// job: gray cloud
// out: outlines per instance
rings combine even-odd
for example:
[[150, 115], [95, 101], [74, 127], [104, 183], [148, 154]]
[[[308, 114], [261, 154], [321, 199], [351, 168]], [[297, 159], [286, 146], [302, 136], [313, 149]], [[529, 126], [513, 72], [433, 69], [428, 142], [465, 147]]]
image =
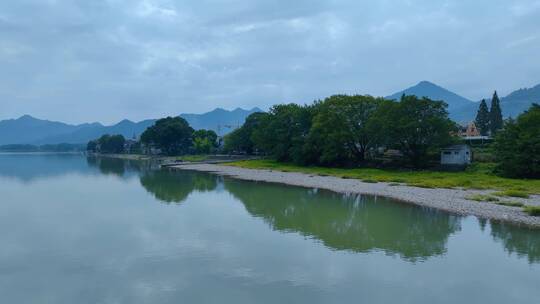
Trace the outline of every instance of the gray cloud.
[[507, 1], [499, 0], [455, 1], [430, 0], [374, 1], [305, 0], [293, 1], [202, 0], [198, 1], [122, 0], [69, 1], [65, 0], [19, 0], [0, 2], [0, 118], [14, 117], [26, 113], [46, 118], [75, 122], [100, 120], [109, 123], [126, 117], [135, 120], [187, 112], [201, 112], [217, 107], [264, 107], [281, 102], [305, 103], [335, 93], [369, 93], [373, 95], [388, 95], [426, 78], [472, 99], [480, 99], [496, 88], [503, 93], [540, 82], [540, 61], [536, 59], [540, 53], [540, 0]]

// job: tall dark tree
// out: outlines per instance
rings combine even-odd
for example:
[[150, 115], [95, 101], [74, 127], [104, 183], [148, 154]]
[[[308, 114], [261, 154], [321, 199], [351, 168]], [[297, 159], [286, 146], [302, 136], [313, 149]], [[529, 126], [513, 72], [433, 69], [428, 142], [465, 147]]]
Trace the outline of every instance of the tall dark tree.
[[487, 105], [485, 99], [483, 99], [480, 104], [476, 117], [475, 122], [476, 126], [479, 130], [482, 136], [486, 136], [489, 134], [490, 128], [490, 113]]
[[498, 97], [496, 90], [491, 101], [490, 116], [490, 130], [492, 135], [493, 135], [499, 130], [503, 127], [503, 121], [502, 112], [500, 106], [500, 101]]

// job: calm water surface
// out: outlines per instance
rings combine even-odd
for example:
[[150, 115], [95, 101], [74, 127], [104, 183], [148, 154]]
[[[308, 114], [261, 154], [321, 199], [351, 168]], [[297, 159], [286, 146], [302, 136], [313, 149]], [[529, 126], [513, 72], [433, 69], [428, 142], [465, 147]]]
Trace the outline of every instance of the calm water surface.
[[538, 303], [540, 296], [540, 231], [449, 214], [395, 202], [389, 199], [352, 195], [346, 196], [323, 191], [270, 184], [239, 181], [201, 173], [156, 170], [148, 163], [107, 159], [88, 158], [78, 155], [0, 154], [0, 303], [394, 303]]

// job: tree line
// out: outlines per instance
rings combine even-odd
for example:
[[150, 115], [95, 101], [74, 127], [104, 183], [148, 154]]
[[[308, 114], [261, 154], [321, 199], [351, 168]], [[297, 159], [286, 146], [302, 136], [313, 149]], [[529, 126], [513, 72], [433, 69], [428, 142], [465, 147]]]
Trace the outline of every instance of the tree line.
[[[267, 112], [257, 112], [248, 116], [242, 126], [225, 136], [223, 148], [218, 143], [218, 136], [213, 130], [194, 130], [185, 119], [178, 117], [168, 117], [158, 120], [141, 135], [140, 142], [129, 142], [121, 135], [105, 135], [88, 143], [87, 150], [103, 153], [125, 153], [129, 150], [149, 154], [155, 148], [159, 154], [171, 155], [194, 154], [207, 154], [221, 152], [236, 154], [255, 154], [267, 156], [282, 162], [290, 162], [301, 165], [344, 166], [378, 165], [388, 159], [387, 151], [392, 151], [397, 155], [398, 165], [419, 168], [428, 166], [430, 162], [439, 159], [440, 148], [458, 141], [458, 125], [449, 119], [446, 102], [403, 95], [399, 102], [365, 95], [335, 95], [306, 105], [291, 104], [277, 104]], [[489, 132], [494, 138], [492, 150], [496, 160], [496, 172], [502, 175], [512, 177], [540, 178], [540, 106], [536, 104], [515, 119], [502, 120], [499, 100], [495, 91], [490, 112], [484, 100], [480, 105], [479, 113], [487, 111], [489, 117], [487, 125], [478, 124], [484, 130], [489, 125]]]
[[400, 151], [409, 164], [415, 167], [423, 167], [439, 153], [439, 148], [455, 141], [452, 135], [457, 129], [457, 125], [448, 118], [447, 106], [444, 102], [413, 96], [402, 96], [400, 102], [391, 101], [366, 95], [335, 95], [309, 105], [283, 104], [273, 106], [268, 113], [255, 113], [249, 116], [243, 126], [225, 137], [225, 150], [233, 152], [256, 153], [267, 155], [279, 161], [290, 162], [303, 165], [350, 166], [373, 161], [381, 148], [392, 149]]
[[121, 135], [111, 135], [107, 134], [102, 136], [98, 139], [90, 141], [87, 145], [87, 151], [110, 154], [121, 153], [142, 153], [151, 154], [154, 152], [171, 156], [187, 154], [208, 154], [216, 152], [218, 147], [218, 136], [213, 130], [194, 130], [185, 119], [178, 117], [167, 117], [158, 120], [141, 134], [140, 142], [133, 141], [133, 142], [128, 141]]

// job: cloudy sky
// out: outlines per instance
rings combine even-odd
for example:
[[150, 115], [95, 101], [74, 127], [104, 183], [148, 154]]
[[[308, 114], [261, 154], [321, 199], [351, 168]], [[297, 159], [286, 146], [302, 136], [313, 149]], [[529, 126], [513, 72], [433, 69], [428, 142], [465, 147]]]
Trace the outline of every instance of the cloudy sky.
[[503, 95], [515, 89], [540, 84], [540, 0], [386, 0], [374, 1], [352, 0], [297, 0], [291, 1], [243, 0], [4, 0], [0, 2], [0, 119], [17, 117], [23, 114], [74, 123], [92, 121], [111, 123], [126, 118], [137, 120], [187, 112], [199, 113], [215, 108], [258, 107], [265, 108], [275, 103], [288, 102], [304, 103], [336, 93], [357, 93], [386, 96], [424, 80], [429, 80], [471, 99], [479, 99], [498, 89]]

